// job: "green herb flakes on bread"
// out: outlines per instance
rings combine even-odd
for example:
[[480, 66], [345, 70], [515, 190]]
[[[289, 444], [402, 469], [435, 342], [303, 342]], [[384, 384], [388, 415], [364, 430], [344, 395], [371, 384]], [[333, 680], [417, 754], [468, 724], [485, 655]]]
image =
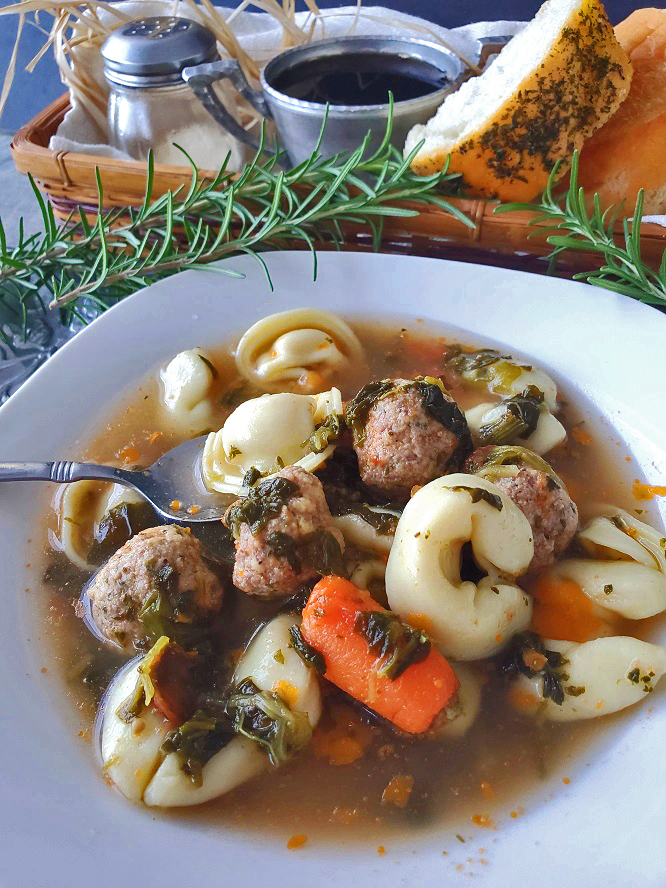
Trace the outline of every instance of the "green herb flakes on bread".
[[632, 70], [627, 54], [619, 44], [602, 5], [594, 0], [546, 0], [534, 19], [504, 48], [496, 60], [480, 75], [469, 80], [447, 98], [427, 124], [414, 126], [407, 136], [405, 152], [410, 153], [421, 140], [426, 140], [411, 163], [415, 173], [427, 175], [443, 168], [450, 154], [450, 172], [462, 173], [469, 194], [504, 200], [529, 200], [544, 189], [556, 160], [568, 161], [574, 151], [613, 115], [629, 92]]

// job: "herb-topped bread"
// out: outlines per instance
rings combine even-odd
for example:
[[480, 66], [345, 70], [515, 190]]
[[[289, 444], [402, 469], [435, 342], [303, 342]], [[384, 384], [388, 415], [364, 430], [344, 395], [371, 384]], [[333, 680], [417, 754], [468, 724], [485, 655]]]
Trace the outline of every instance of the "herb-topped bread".
[[508, 200], [529, 200], [542, 190], [557, 159], [567, 160], [576, 149], [615, 112], [628, 94], [632, 72], [630, 61], [617, 40], [602, 5], [596, 0], [546, 0], [534, 19], [504, 48], [496, 60], [480, 75], [465, 82], [458, 91], [448, 96], [430, 121], [412, 128], [404, 146], [407, 155], [422, 139], [426, 140], [411, 164], [414, 171], [425, 176], [443, 168], [450, 154], [450, 171], [461, 173], [471, 194]]
[[666, 9], [649, 8], [636, 11], [616, 27], [616, 36], [630, 58], [634, 71], [629, 97], [617, 114], [587, 142], [580, 157], [579, 180], [589, 197], [598, 191], [603, 207], [626, 200], [625, 210], [630, 216], [640, 188], [644, 189], [644, 214], [661, 214], [666, 212], [666, 172], [664, 168], [664, 146], [666, 142]]

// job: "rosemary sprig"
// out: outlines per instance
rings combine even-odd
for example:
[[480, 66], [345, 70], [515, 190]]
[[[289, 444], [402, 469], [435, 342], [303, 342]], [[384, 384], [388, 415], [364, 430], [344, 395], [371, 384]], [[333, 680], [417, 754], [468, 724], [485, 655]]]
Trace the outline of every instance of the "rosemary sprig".
[[[259, 251], [301, 241], [312, 251], [316, 276], [315, 241], [326, 241], [340, 247], [344, 240], [341, 222], [369, 227], [375, 249], [381, 244], [383, 218], [390, 216], [415, 217], [419, 206], [436, 205], [472, 228], [473, 222], [441, 196], [443, 184], [453, 187], [459, 178], [444, 171], [428, 177], [415, 176], [409, 165], [418, 147], [405, 159], [390, 143], [390, 120], [383, 142], [374, 153], [368, 154], [369, 135], [355, 151], [323, 159], [317, 147], [309, 159], [289, 171], [280, 169], [281, 155], [264, 155], [263, 140], [257, 154], [236, 178], [227, 169], [228, 157], [212, 183], [202, 182], [193, 161], [191, 186], [151, 199], [154, 171], [152, 157], [148, 162], [146, 195], [141, 208], [100, 212], [92, 225], [81, 210], [59, 225], [51, 207], [30, 179], [43, 217], [43, 233], [26, 235], [21, 224], [17, 244], [10, 248], [0, 219], [0, 309], [10, 318], [0, 336], [19, 333], [25, 339], [29, 333], [29, 311], [40, 306], [61, 309], [63, 323], [77, 317], [84, 323], [83, 305], [102, 311], [137, 289], [182, 270], [208, 268], [210, 263], [234, 255], [247, 254], [259, 261], [271, 282], [268, 267]], [[99, 171], [97, 181], [99, 207], [104, 200]], [[230, 269], [219, 265], [215, 270], [228, 275], [238, 275]]]
[[539, 227], [534, 236], [548, 231], [547, 241], [554, 248], [550, 256], [552, 262], [562, 251], [569, 250], [598, 254], [603, 262], [598, 269], [576, 273], [575, 279], [657, 306], [666, 307], [666, 249], [662, 255], [660, 268], [656, 271], [646, 264], [641, 255], [640, 232], [644, 198], [643, 189], [639, 193], [632, 219], [623, 218], [623, 245], [616, 243], [614, 229], [620, 207], [610, 207], [602, 211], [599, 196], [594, 193], [592, 214], [587, 211], [584, 189], [578, 185], [578, 151], [572, 157], [569, 187], [565, 197], [555, 196], [553, 190], [558, 177], [559, 161], [554, 168], [539, 203], [508, 203], [500, 205], [495, 209], [496, 214], [526, 210], [538, 213], [528, 224]]

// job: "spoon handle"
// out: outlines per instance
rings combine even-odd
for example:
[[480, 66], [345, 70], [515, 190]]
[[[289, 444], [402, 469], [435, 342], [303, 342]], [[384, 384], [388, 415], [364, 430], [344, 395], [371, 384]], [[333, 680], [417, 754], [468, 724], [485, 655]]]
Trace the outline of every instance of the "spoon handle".
[[81, 480], [95, 480], [117, 482], [125, 485], [133, 484], [126, 471], [114, 467], [68, 461], [57, 461], [53, 462], [40, 462], [22, 463], [0, 462], [0, 482], [5, 481], [39, 480], [66, 483]]

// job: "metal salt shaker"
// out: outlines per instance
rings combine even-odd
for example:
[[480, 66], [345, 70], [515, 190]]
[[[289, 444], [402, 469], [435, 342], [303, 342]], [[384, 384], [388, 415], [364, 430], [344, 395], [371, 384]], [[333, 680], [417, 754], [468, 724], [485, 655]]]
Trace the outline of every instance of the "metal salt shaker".
[[197, 22], [173, 16], [160, 16], [146, 18], [120, 26], [107, 39], [102, 48], [105, 75], [110, 91], [108, 109], [109, 143], [137, 160], [145, 160], [151, 148], [157, 163], [187, 166], [187, 160], [174, 144], [180, 145], [201, 169], [218, 169], [228, 152], [232, 150], [231, 169], [240, 168], [243, 160], [242, 147], [214, 121], [181, 77], [183, 68], [219, 60], [215, 37], [212, 32]]

